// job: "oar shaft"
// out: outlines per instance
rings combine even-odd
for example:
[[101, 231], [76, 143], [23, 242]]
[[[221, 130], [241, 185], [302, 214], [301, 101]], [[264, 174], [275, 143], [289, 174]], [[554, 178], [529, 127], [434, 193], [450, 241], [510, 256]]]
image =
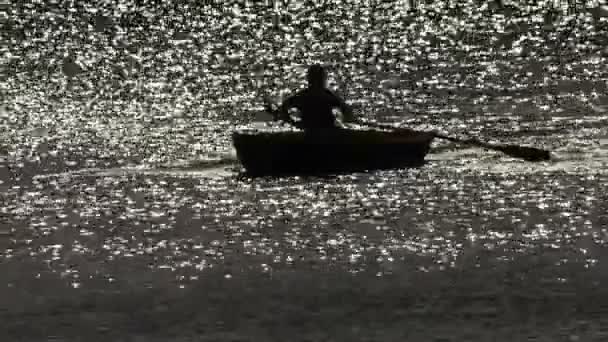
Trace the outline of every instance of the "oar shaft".
[[[432, 132], [436, 138], [442, 139], [461, 144], [470, 145], [502, 152], [513, 157], [520, 158], [530, 161], [543, 161], [550, 160], [550, 153], [549, 151], [537, 148], [514, 145], [496, 145], [480, 141], [476, 139], [462, 139], [441, 134], [440, 133]], [[400, 130], [400, 128], [384, 124], [361, 122], [359, 123], [372, 127], [385, 129]]]
[[493, 148], [494, 146], [490, 144], [482, 142], [476, 139], [462, 139], [454, 137], [447, 136], [439, 133], [434, 133], [435, 137], [457, 143], [472, 145], [481, 146], [479, 147]]
[[434, 133], [435, 137], [446, 140], [458, 143], [460, 143], [467, 142], [460, 139], [443, 135], [438, 133]]

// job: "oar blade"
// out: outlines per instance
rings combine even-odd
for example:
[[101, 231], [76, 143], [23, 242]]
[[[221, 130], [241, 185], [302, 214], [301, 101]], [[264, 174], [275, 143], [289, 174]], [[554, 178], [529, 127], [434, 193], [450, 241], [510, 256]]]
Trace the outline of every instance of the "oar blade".
[[496, 149], [506, 154], [513, 157], [523, 159], [527, 161], [535, 162], [542, 161], [547, 161], [551, 159], [551, 155], [549, 151], [537, 148], [524, 146], [514, 145], [503, 145]]

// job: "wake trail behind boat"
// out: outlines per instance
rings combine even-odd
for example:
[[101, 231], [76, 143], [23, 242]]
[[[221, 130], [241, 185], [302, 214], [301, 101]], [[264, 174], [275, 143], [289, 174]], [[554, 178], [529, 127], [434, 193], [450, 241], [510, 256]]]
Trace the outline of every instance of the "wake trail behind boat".
[[99, 175], [112, 175], [130, 173], [165, 175], [186, 176], [210, 178], [221, 178], [233, 174], [238, 166], [238, 160], [234, 154], [225, 154], [216, 157], [191, 160], [181, 160], [158, 165], [148, 165], [144, 164], [133, 168], [119, 168], [106, 170], [96, 173]]
[[86, 168], [57, 173], [40, 174], [35, 177], [40, 179], [58, 176], [118, 176], [130, 174], [162, 175], [210, 178], [221, 178], [229, 176], [235, 173], [238, 166], [238, 161], [234, 155], [223, 155], [216, 158], [208, 158], [193, 160], [184, 160], [161, 164], [147, 163], [132, 166], [105, 168]]

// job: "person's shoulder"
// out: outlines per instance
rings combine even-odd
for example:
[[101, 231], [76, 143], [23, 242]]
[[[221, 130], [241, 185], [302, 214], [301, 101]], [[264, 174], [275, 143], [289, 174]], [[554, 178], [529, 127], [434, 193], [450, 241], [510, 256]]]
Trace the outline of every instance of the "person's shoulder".
[[338, 102], [342, 102], [342, 98], [333, 91], [330, 89], [326, 88], [325, 90], [325, 94], [331, 99]]
[[296, 90], [294, 91], [289, 93], [286, 98], [289, 99], [293, 99], [297, 98], [302, 97], [303, 93], [303, 90]]
[[307, 94], [306, 89], [299, 89], [301, 90], [297, 90], [290, 95], [289, 97], [293, 99], [298, 99], [307, 96]]
[[334, 96], [336, 96], [335, 93], [335, 92], [328, 88], [324, 88], [323, 90], [326, 94]]
[[295, 106], [295, 107], [299, 106], [302, 102], [306, 95], [305, 96], [304, 90], [298, 90], [292, 93], [284, 99], [284, 105], [291, 107]]
[[296, 91], [295, 92], [293, 96], [299, 96], [299, 97], [308, 95], [309, 92], [307, 88], [303, 88]]

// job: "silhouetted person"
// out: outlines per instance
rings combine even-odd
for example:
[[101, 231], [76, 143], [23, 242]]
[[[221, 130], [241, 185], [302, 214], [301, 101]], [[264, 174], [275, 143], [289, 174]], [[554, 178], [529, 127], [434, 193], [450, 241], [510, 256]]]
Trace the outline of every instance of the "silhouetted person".
[[[342, 112], [345, 122], [351, 122], [354, 120], [351, 108], [339, 97], [327, 88], [327, 74], [324, 68], [319, 65], [314, 65], [309, 68], [307, 73], [308, 87], [298, 92], [285, 100], [279, 109], [278, 115], [280, 119], [290, 122], [298, 127], [308, 131], [318, 129], [336, 128], [336, 119], [332, 111], [336, 107]], [[302, 120], [296, 123], [290, 118], [288, 111], [296, 107]]]

